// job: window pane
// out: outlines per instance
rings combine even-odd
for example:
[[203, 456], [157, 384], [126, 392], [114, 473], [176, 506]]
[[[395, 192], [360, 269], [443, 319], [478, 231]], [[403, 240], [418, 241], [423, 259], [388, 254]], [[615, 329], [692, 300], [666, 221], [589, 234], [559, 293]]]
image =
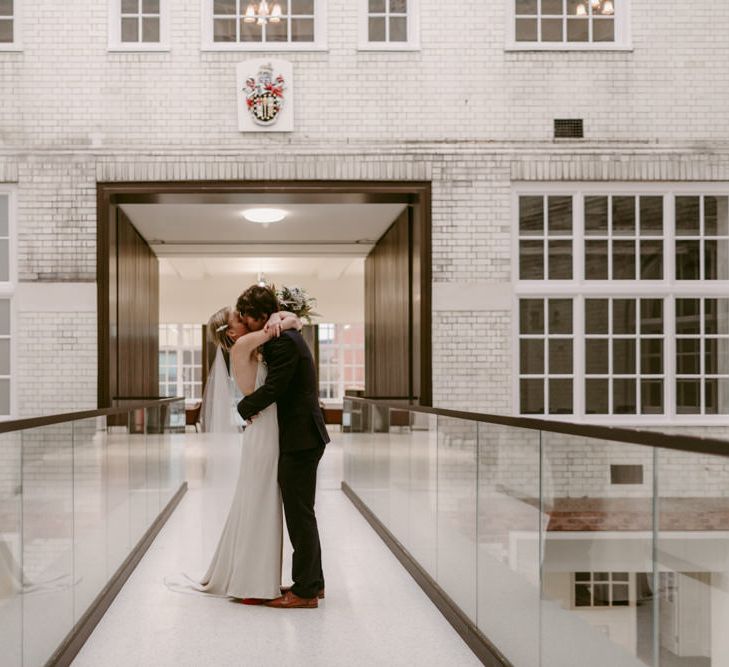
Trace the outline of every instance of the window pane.
[[726, 197], [718, 197], [706, 196], [704, 199], [704, 233], [708, 236], [725, 236], [729, 235], [729, 224], [728, 201]]
[[700, 241], [676, 240], [676, 277], [680, 280], [698, 280], [700, 276], [699, 272], [700, 260]]
[[9, 196], [0, 194], [0, 236], [5, 237], [9, 236]]
[[633, 339], [613, 339], [613, 373], [621, 375], [636, 374], [636, 341]]
[[612, 207], [613, 217], [612, 224], [613, 234], [624, 235], [634, 235], [636, 230], [635, 221], [635, 197], [631, 196], [614, 196], [612, 202]]
[[641, 299], [640, 303], [641, 331], [642, 334], [663, 334], [663, 301], [660, 299]]
[[266, 42], [288, 42], [288, 22], [284, 20], [277, 23], [270, 23], [266, 25]]
[[724, 335], [729, 334], [729, 299], [718, 299], [708, 298], [704, 300], [705, 318], [705, 334], [715, 334]]
[[404, 17], [390, 17], [390, 31], [389, 38], [390, 42], [407, 42], [407, 19]]
[[575, 581], [585, 581], [589, 582], [591, 579], [591, 573], [589, 572], [576, 572], [575, 575]]
[[[262, 42], [262, 27], [256, 23], [247, 23], [241, 20], [239, 23], [240, 35], [240, 42]], [[235, 41], [234, 32], [230, 41]]]
[[580, 16], [582, 11], [586, 10], [585, 0], [567, 0], [567, 14], [570, 16]]
[[676, 299], [676, 334], [700, 334], [700, 299]]
[[314, 19], [292, 19], [291, 23], [292, 37], [292, 42], [314, 42]]
[[700, 373], [700, 339], [676, 339], [676, 357], [677, 373], [683, 375], [694, 375]]
[[369, 13], [385, 13], [386, 9], [386, 0], [369, 0]]
[[10, 301], [7, 299], [2, 299], [0, 302], [0, 334], [5, 335], [10, 335]]
[[122, 18], [121, 35], [121, 42], [139, 42], [138, 29], [138, 18]]
[[662, 235], [663, 229], [663, 198], [659, 196], [645, 196], [640, 198], [639, 207], [640, 205], [640, 234], [643, 236], [658, 236]]
[[572, 299], [549, 299], [548, 306], [549, 334], [572, 334]]
[[597, 607], [602, 606], [609, 606], [609, 584], [593, 584], [593, 593], [594, 599], [593, 606]]
[[588, 339], [586, 342], [586, 349], [585, 370], [587, 374], [606, 374], [610, 371], [608, 362], [609, 358], [608, 339]]
[[236, 42], [236, 23], [235, 19], [214, 19], [214, 42]]
[[592, 602], [590, 585], [582, 584], [577, 584], [575, 587], [575, 607], [590, 607]]
[[14, 39], [13, 21], [9, 20], [0, 20], [0, 43], [12, 43]]
[[562, 30], [562, 19], [542, 19], [541, 23], [542, 31], [542, 42], [559, 42], [563, 41]]
[[142, 0], [142, 9], [143, 13], [154, 14], [160, 14], [160, 9], [159, 0]]
[[544, 339], [522, 339], [520, 342], [520, 372], [523, 374], [544, 374]]
[[5, 415], [10, 415], [10, 383], [9, 379], [2, 379], [0, 382], [0, 414]]
[[214, 14], [219, 15], [236, 15], [236, 0], [214, 0], [213, 9]]
[[608, 241], [585, 241], [585, 277], [589, 280], [604, 280], [608, 279]]
[[407, 0], [389, 0], [389, 9], [391, 13], [407, 13]]
[[641, 359], [641, 373], [655, 375], [663, 373], [663, 359], [662, 355], [663, 343], [661, 339], [643, 339], [640, 341]]
[[548, 261], [549, 280], [568, 279], [572, 279], [572, 241], [567, 240], [563, 241], [549, 241], [548, 246], [549, 255]]
[[139, 13], [139, 0], [122, 0], [121, 5], [121, 12], [125, 14], [135, 14]]
[[549, 339], [548, 343], [549, 351], [549, 374], [570, 374], [573, 372], [573, 357], [572, 340], [568, 339]]
[[593, 19], [593, 42], [615, 42], [614, 29], [614, 20], [610, 19]]
[[634, 299], [614, 299], [613, 304], [613, 333], [618, 334], [631, 334], [636, 332], [636, 303]]
[[596, 581], [608, 581], [609, 579], [609, 573], [605, 572], [595, 572], [593, 575], [593, 580]]
[[586, 299], [585, 304], [585, 329], [587, 334], [608, 334], [609, 312], [609, 301], [606, 299]]
[[662, 279], [663, 275], [662, 266], [662, 250], [663, 246], [661, 241], [640, 241], [640, 267], [641, 273], [640, 278], [646, 280], [654, 279], [657, 280]]
[[663, 380], [641, 380], [641, 414], [663, 414]]
[[10, 375], [10, 339], [0, 339], [0, 375]]
[[291, 13], [294, 15], [314, 15], [314, 0], [291, 0]]
[[708, 414], [725, 414], [729, 413], [729, 378], [718, 378], [714, 379], [707, 379], [705, 382], [705, 412]]
[[544, 268], [543, 245], [543, 241], [520, 241], [520, 270], [519, 277], [523, 280], [540, 280], [544, 279]]
[[700, 198], [696, 196], [680, 196], [675, 199], [676, 235], [699, 235], [700, 231]]
[[718, 374], [729, 375], [729, 339], [723, 338], [718, 339], [705, 339], [705, 374]]
[[541, 379], [522, 379], [520, 382], [520, 412], [523, 414], [544, 414], [544, 381]]
[[524, 334], [544, 334], [544, 303], [542, 299], [520, 299], [520, 332]]
[[679, 379], [676, 382], [677, 398], [676, 396], [677, 404], [676, 409], [679, 414], [700, 414], [700, 380], [696, 379]]
[[607, 414], [609, 410], [609, 379], [587, 379], [585, 385], [586, 395], [585, 399], [586, 401], [585, 408], [587, 414]]
[[585, 42], [589, 41], [589, 21], [587, 18], [573, 19], [571, 18], [567, 20], [567, 40], [570, 42]]
[[725, 280], [729, 279], [729, 239], [722, 239], [718, 240], [708, 240], [704, 241], [705, 263], [704, 274], [704, 278], [708, 280]]
[[549, 414], [570, 414], [573, 412], [572, 405], [572, 379], [549, 379]]
[[0, 239], [0, 281], [9, 281], [9, 241], [6, 239]]
[[563, 12], [563, 0], [541, 0], [542, 14], [561, 15]]
[[613, 410], [614, 414], [636, 414], [636, 383], [635, 379], [624, 379], [621, 378], [613, 380]]
[[571, 234], [572, 228], [572, 198], [561, 196], [550, 196], [548, 199], [548, 233], [551, 235], [562, 235]]
[[516, 19], [515, 26], [515, 40], [518, 42], [534, 42], [538, 40], [537, 19]]
[[586, 235], [607, 235], [608, 231], [608, 197], [585, 197], [585, 231]]
[[160, 19], [156, 17], [146, 17], [142, 19], [142, 41], [147, 42], [159, 42], [160, 38]]
[[525, 196], [519, 198], [519, 233], [524, 236], [531, 235], [539, 236], [544, 234], [544, 201], [542, 197]]
[[613, 263], [613, 279], [635, 279], [635, 241], [614, 241], [612, 257]]
[[629, 606], [629, 600], [628, 593], [629, 589], [628, 585], [624, 584], [618, 584], [613, 586], [613, 595], [612, 606]]
[[537, 0], [516, 0], [515, 9], [515, 13], [518, 15], [532, 15], [537, 13]]

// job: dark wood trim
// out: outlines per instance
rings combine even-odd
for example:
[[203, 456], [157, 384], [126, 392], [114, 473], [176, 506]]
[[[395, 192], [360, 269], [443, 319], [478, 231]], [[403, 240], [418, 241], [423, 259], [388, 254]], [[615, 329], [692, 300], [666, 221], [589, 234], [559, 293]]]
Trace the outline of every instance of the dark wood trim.
[[150, 546], [155, 538], [183, 497], [187, 490], [187, 482], [183, 482], [178, 490], [145, 533], [121, 565], [47, 662], [45, 667], [65, 667], [71, 664], [82, 647]]
[[343, 481], [341, 485], [342, 490], [364, 517], [430, 599], [483, 664], [489, 667], [512, 667], [511, 664], [432, 578], [410, 554], [394, 535], [385, 527], [347, 483]]
[[105, 416], [110, 416], [123, 414], [140, 409], [157, 407], [179, 401], [184, 401], [184, 397], [170, 397], [161, 399], [143, 401], [120, 407], [111, 407], [82, 411], [0, 422], [0, 434], [15, 431], [42, 427], [56, 424]]
[[729, 440], [663, 433], [658, 431], [654, 431], [572, 423], [524, 417], [514, 417], [452, 410], [416, 405], [405, 405], [401, 400], [364, 398], [355, 396], [344, 396], [344, 401], [355, 401], [379, 406], [385, 409], [406, 409], [411, 411], [464, 420], [501, 425], [518, 428], [571, 435], [595, 439], [667, 449], [699, 454], [705, 454], [729, 457]]

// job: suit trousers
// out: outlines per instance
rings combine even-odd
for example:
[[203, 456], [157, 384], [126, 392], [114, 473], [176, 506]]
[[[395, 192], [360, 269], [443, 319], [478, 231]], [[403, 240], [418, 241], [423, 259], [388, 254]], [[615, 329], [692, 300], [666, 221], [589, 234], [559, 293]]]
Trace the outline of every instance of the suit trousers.
[[293, 549], [292, 567], [293, 593], [303, 598], [314, 598], [324, 586], [324, 581], [321, 560], [321, 549], [314, 507], [315, 499], [317, 468], [325, 448], [322, 446], [317, 448], [285, 452], [280, 452], [278, 466], [278, 480], [281, 491], [288, 533]]

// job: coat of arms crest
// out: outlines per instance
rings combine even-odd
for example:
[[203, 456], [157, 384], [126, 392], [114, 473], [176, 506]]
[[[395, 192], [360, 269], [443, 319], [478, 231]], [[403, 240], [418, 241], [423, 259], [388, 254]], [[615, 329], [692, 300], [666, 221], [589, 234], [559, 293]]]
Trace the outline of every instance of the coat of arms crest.
[[286, 88], [286, 83], [283, 76], [279, 74], [274, 78], [273, 67], [269, 64], [263, 64], [259, 69], [256, 77], [248, 77], [243, 88], [246, 98], [247, 108], [254, 122], [260, 125], [271, 125], [277, 120], [284, 103], [284, 92]]

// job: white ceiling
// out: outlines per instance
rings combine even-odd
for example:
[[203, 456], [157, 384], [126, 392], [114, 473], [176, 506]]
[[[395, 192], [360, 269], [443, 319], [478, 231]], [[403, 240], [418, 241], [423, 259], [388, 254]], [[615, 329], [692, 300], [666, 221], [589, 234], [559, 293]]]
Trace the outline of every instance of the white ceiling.
[[365, 257], [372, 247], [407, 205], [403, 204], [360, 203], [304, 204], [277, 204], [273, 206], [286, 210], [288, 215], [282, 222], [265, 225], [248, 222], [241, 215], [243, 209], [272, 204], [153, 203], [149, 204], [122, 204], [122, 209], [159, 257], [226, 257], [230, 258], [257, 257], [307, 257], [315, 259], [327, 256]]

